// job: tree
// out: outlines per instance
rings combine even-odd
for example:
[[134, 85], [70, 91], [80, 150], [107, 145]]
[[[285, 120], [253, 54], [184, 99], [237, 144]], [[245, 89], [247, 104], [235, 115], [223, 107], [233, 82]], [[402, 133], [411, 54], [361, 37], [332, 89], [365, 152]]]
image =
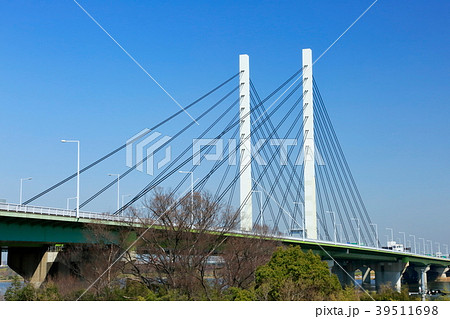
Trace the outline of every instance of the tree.
[[192, 199], [190, 195], [185, 196], [179, 200], [175, 199], [173, 194], [157, 188], [150, 198], [144, 202], [147, 219], [140, 219], [141, 224], [150, 226], [146, 228], [136, 228], [136, 232], [140, 233], [142, 238], [137, 245], [135, 259], [131, 264], [134, 278], [147, 286], [151, 290], [167, 293], [174, 293], [181, 298], [210, 300], [214, 298], [214, 270], [219, 267], [216, 258], [226, 240], [226, 234], [236, 226], [238, 214], [214, 201], [211, 195], [207, 193], [195, 193]]
[[299, 246], [286, 248], [282, 246], [276, 250], [269, 262], [265, 265], [258, 268], [255, 275], [256, 279], [255, 284], [257, 298], [261, 300], [335, 300], [341, 292], [342, 289], [336, 276], [330, 273], [326, 262], [321, 261], [320, 256], [314, 255], [311, 251], [304, 253]]
[[60, 264], [60, 270], [58, 276], [51, 279], [65, 296], [75, 295], [71, 297], [78, 298], [80, 293], [91, 284], [89, 296], [93, 294], [97, 297], [108, 292], [117, 281], [117, 277], [121, 273], [125, 263], [123, 259], [116, 261], [124, 250], [129, 236], [131, 232], [128, 227], [116, 228], [103, 224], [86, 224], [85, 234], [88, 244], [78, 244], [66, 245], [63, 250], [59, 253], [57, 260]]
[[255, 272], [258, 267], [267, 263], [270, 259], [274, 251], [278, 244], [278, 242], [269, 240], [263, 237], [248, 238], [236, 237], [229, 237], [226, 242], [221, 256], [224, 262], [223, 268], [217, 273], [222, 280], [224, 287], [233, 287], [243, 289], [247, 289], [251, 287], [255, 280]]
[[61, 300], [57, 287], [51, 283], [47, 283], [43, 285], [39, 288], [35, 288], [32, 284], [22, 282], [18, 276], [15, 276], [11, 285], [6, 291], [4, 297], [6, 301], [51, 301]]

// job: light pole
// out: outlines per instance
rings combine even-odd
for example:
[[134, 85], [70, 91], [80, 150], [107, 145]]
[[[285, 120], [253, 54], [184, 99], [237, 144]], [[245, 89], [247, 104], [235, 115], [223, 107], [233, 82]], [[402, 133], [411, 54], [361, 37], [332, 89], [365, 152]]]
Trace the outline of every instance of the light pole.
[[419, 238], [419, 241], [421, 239], [423, 242], [423, 255], [426, 255], [426, 250], [425, 239], [424, 238]]
[[119, 182], [120, 180], [120, 174], [108, 174], [108, 176], [117, 176], [117, 211], [119, 211], [120, 207], [120, 186]]
[[437, 245], [438, 251], [437, 250], [436, 255], [439, 253], [441, 255], [442, 254], [440, 248], [440, 243], [438, 242], [434, 243]]
[[193, 214], [194, 210], [194, 194], [193, 187], [194, 189], [193, 172], [191, 171], [179, 171], [179, 173], [190, 174], [191, 174], [191, 214]]
[[69, 210], [69, 206], [70, 200], [75, 199], [77, 198], [75, 197], [70, 197], [72, 198], [67, 198], [66, 203], [66, 210]]
[[403, 234], [404, 240], [403, 245], [404, 243], [404, 252], [406, 249], [407, 244], [406, 240], [406, 236], [405, 232], [399, 232], [399, 234]]
[[427, 242], [430, 242], [430, 251], [432, 257], [433, 255], [433, 249], [432, 245], [433, 247], [433, 242], [431, 240], [427, 240]]
[[264, 223], [263, 219], [262, 202], [262, 191], [260, 191], [252, 190], [252, 193], [259, 193], [260, 195], [260, 215], [261, 221], [260, 219], [261, 232], [263, 231], [263, 227]]
[[375, 226], [375, 231], [376, 239], [375, 237], [376, 243], [376, 248], [379, 248], [379, 242], [378, 233], [377, 224], [370, 223], [372, 224], [369, 224]]
[[330, 213], [328, 214], [332, 215], [333, 226], [334, 228], [334, 241], [336, 244], [337, 240], [336, 227], [335, 212], [333, 211], [326, 211], [326, 213]]
[[416, 248], [416, 236], [414, 235], [410, 235], [408, 236], [413, 237], [414, 249], [414, 253], [416, 254], [417, 253]]
[[79, 209], [80, 191], [80, 177], [79, 179], [80, 171], [80, 141], [78, 140], [61, 140], [62, 143], [77, 143], [77, 196], [76, 217], [78, 220], [79, 216]]
[[338, 223], [338, 224], [335, 225], [338, 226], [339, 226], [338, 231], [338, 236], [340, 240], [341, 243], [343, 238], [342, 235], [342, 224]]
[[358, 218], [350, 218], [353, 220], [357, 221], [358, 238], [358, 245], [360, 245], [360, 223]]
[[300, 204], [302, 217], [302, 225], [303, 229], [302, 230], [302, 236], [304, 241], [305, 237], [305, 224], [304, 207], [304, 203], [302, 202], [294, 202], [293, 201], [294, 205]]
[[303, 202], [301, 205], [301, 209], [303, 225], [303, 230], [302, 234], [303, 236], [303, 240], [305, 240], [306, 234], [307, 236], [306, 231], [306, 222], [305, 209], [305, 205]]
[[124, 205], [124, 199], [125, 197], [129, 197], [132, 195], [130, 194], [124, 194], [126, 195], [122, 195], [122, 206], [121, 207], [125, 206]]
[[395, 241], [394, 240], [393, 233], [393, 228], [386, 228], [386, 230], [390, 230], [391, 232], [391, 242]]
[[23, 181], [33, 180], [32, 179], [32, 177], [27, 177], [29, 178], [21, 178], [20, 180], [20, 184], [19, 205], [22, 205], [22, 201], [23, 187]]

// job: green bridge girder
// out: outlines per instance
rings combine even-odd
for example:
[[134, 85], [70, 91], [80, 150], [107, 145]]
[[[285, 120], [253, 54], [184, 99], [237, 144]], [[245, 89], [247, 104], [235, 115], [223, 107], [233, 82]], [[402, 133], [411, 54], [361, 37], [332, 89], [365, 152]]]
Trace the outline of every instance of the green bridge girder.
[[[16, 212], [0, 211], [0, 246], [39, 246], [57, 244], [82, 243], [90, 243], [89, 229], [86, 225], [99, 224], [109, 226], [113, 232], [117, 232], [120, 228], [130, 226], [124, 222], [90, 219], [59, 216], [24, 213]], [[267, 240], [275, 240], [287, 245], [301, 245], [302, 250], [311, 250], [325, 259], [370, 261], [381, 262], [394, 262], [401, 260], [417, 266], [432, 265], [450, 267], [450, 259], [427, 256], [420, 256], [413, 254], [373, 248], [325, 242], [319, 242], [283, 237], [266, 237]], [[256, 237], [254, 234], [230, 233], [226, 236], [241, 237]]]

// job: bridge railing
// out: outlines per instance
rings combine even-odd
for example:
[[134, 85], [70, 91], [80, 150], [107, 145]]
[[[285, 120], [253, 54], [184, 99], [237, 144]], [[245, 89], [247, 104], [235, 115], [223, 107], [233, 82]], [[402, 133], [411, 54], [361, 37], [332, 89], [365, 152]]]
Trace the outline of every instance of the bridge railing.
[[[26, 213], [43, 215], [47, 215], [69, 217], [76, 218], [76, 212], [73, 210], [69, 210], [57, 208], [22, 205], [9, 203], [0, 203], [0, 210], [11, 212]], [[105, 213], [79, 212], [79, 218], [115, 221], [127, 221], [130, 219], [128, 217], [120, 216], [113, 216]]]
[[[69, 210], [57, 208], [22, 205], [10, 203], [0, 203], [0, 210], [11, 212], [44, 215], [59, 216], [76, 218], [76, 212], [73, 210]], [[102, 220], [124, 222], [134, 222], [133, 218], [125, 216], [115, 216], [105, 213], [79, 212], [79, 218], [98, 220]], [[330, 244], [331, 242], [321, 240], [303, 239], [308, 242], [308, 241], [320, 244]], [[272, 237], [277, 237], [281, 239], [300, 239], [296, 237], [279, 235], [272, 235]], [[348, 243], [333, 243], [342, 246], [354, 247], [358, 245]], [[379, 251], [385, 251], [387, 249], [362, 246], [358, 247], [368, 248]], [[424, 255], [417, 254], [409, 252], [397, 252], [400, 253], [410, 255], [415, 255], [423, 257]], [[236, 229], [235, 233], [244, 234], [248, 234], [248, 232], [243, 232]], [[441, 256], [442, 259], [448, 259], [450, 256]], [[431, 256], [429, 257], [437, 258], [437, 256]]]

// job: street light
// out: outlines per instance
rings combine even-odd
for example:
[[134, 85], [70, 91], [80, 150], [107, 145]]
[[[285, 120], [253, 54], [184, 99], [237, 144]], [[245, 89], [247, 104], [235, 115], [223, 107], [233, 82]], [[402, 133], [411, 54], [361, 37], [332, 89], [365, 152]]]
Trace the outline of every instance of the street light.
[[414, 253], [416, 254], [417, 253], [416, 248], [416, 236], [414, 235], [410, 235], [408, 236], [413, 237], [414, 249]]
[[125, 197], [129, 197], [133, 195], [129, 194], [125, 194], [127, 195], [122, 195], [122, 208], [124, 205], [124, 199]]
[[27, 177], [29, 178], [21, 178], [20, 181], [20, 186], [19, 205], [22, 205], [22, 201], [23, 185], [23, 181], [33, 180], [32, 179], [32, 177]]
[[386, 230], [390, 230], [391, 232], [391, 242], [395, 241], [394, 240], [393, 233], [393, 228], [386, 228]]
[[427, 240], [427, 242], [430, 242], [430, 251], [432, 257], [433, 255], [433, 244], [432, 240]]
[[403, 234], [404, 240], [403, 245], [404, 243], [404, 252], [406, 249], [407, 244], [406, 240], [406, 236], [405, 232], [399, 232], [399, 234]]
[[194, 210], [194, 194], [193, 187], [194, 189], [193, 172], [191, 171], [179, 171], [179, 173], [190, 174], [191, 174], [191, 214], [193, 214]]
[[337, 242], [336, 227], [335, 212], [333, 211], [326, 211], [326, 213], [330, 213], [328, 214], [332, 215], [333, 224], [334, 230], [334, 240], [335, 244]]
[[343, 238], [342, 233], [342, 224], [338, 223], [338, 224], [335, 225], [338, 226], [339, 226], [338, 231], [338, 236], [340, 240], [341, 243]]
[[377, 224], [372, 223], [369, 225], [375, 226], [375, 231], [376, 239], [375, 237], [376, 241], [376, 248], [379, 248], [379, 242], [378, 233]]
[[66, 210], [69, 210], [69, 206], [70, 200], [75, 199], [77, 198], [75, 197], [70, 197], [72, 198], [67, 198], [66, 203]]
[[360, 245], [360, 223], [358, 218], [350, 218], [353, 220], [357, 221], [358, 238], [358, 245]]
[[263, 223], [264, 225], [263, 218], [262, 201], [262, 191], [260, 191], [252, 190], [252, 193], [259, 193], [260, 195], [260, 215], [261, 221], [260, 219], [261, 226], [260, 224], [261, 228], [261, 233], [263, 230]]
[[426, 250], [425, 239], [424, 238], [419, 238], [419, 241], [421, 239], [423, 242], [423, 255], [426, 255]]
[[80, 171], [80, 141], [78, 140], [61, 140], [62, 143], [77, 143], [77, 197], [76, 216], [77, 220], [79, 217], [79, 210], [80, 190], [80, 177], [79, 179]]
[[302, 217], [302, 222], [303, 226], [302, 233], [303, 241], [305, 238], [305, 224], [304, 207], [304, 203], [302, 202], [293, 202], [294, 205], [300, 204]]
[[436, 253], [436, 257], [439, 252], [440, 256], [442, 254], [440, 248], [440, 243], [438, 242], [434, 243], [438, 246], [438, 251]]
[[117, 176], [117, 211], [119, 211], [120, 207], [120, 201], [119, 203], [120, 195], [120, 183], [119, 185], [120, 178], [120, 174], [108, 174], [108, 176]]

